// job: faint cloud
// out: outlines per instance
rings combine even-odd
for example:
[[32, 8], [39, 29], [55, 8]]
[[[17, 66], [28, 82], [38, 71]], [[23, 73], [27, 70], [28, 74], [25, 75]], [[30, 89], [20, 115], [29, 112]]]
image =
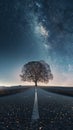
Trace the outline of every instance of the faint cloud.
[[39, 9], [41, 7], [41, 3], [40, 5], [37, 1], [36, 4], [36, 5]]
[[69, 64], [68, 65], [68, 71], [73, 71], [73, 65]]
[[45, 42], [44, 45], [45, 49], [49, 50], [50, 48], [51, 50], [51, 47], [48, 43], [48, 46]]

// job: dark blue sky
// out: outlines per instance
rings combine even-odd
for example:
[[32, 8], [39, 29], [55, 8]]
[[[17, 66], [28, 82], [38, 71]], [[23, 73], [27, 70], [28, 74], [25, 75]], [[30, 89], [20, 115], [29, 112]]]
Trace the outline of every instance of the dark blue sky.
[[21, 71], [22, 65], [31, 60], [44, 60], [48, 63], [50, 64], [52, 72], [54, 76], [54, 80], [49, 84], [58, 85], [73, 85], [72, 76], [73, 78], [73, 0], [11, 0], [13, 1], [7, 0], [0, 0], [0, 85], [8, 85], [21, 84], [20, 78], [19, 75]]

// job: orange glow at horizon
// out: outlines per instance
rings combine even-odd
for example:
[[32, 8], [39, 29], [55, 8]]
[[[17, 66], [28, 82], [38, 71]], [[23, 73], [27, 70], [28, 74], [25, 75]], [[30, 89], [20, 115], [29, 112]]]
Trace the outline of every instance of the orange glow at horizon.
[[[0, 82], [0, 86], [7, 86], [5, 87], [18, 86], [20, 85], [25, 86], [35, 86], [35, 83], [31, 82], [24, 82], [20, 81], [19, 83], [7, 83], [3, 82], [5, 83]], [[68, 86], [73, 87], [73, 85], [71, 84], [69, 85], [68, 83], [68, 85], [64, 83], [65, 84], [60, 84], [56, 82], [50, 81], [50, 82], [46, 84], [44, 83], [38, 83], [38, 86], [66, 86], [67, 87]]]
[[[38, 86], [69, 86], [73, 87], [73, 78], [72, 80], [73, 74], [69, 72], [68, 73], [64, 72], [60, 73], [60, 70], [56, 69], [58, 67], [52, 66], [51, 65], [51, 69], [54, 76], [53, 80], [50, 80], [49, 83], [46, 84], [42, 83], [38, 83]], [[4, 81], [0, 81], [0, 86], [9, 86], [10, 87], [11, 86], [24, 85], [24, 86], [29, 85], [27, 86], [36, 85], [32, 82], [25, 82], [21, 81], [19, 74], [21, 74], [21, 70], [22, 66], [20, 66], [15, 69], [14, 70], [13, 72], [12, 70], [11, 76], [11, 80], [7, 81], [9, 82]]]

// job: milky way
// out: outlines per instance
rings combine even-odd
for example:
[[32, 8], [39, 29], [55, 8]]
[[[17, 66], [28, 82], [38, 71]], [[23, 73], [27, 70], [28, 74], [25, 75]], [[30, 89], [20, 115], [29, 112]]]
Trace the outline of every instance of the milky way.
[[[66, 86], [66, 83], [69, 80], [69, 84], [73, 85], [71, 78], [73, 74], [73, 0], [22, 0], [17, 0], [9, 1], [11, 0], [4, 1], [6, 0], [0, 0], [0, 60], [1, 68], [0, 72], [1, 72], [0, 76], [1, 82], [9, 82], [8, 78], [15, 83], [18, 83], [14, 81], [15, 77], [13, 77], [15, 73], [17, 74], [20, 72], [15, 72], [16, 68], [19, 68], [21, 65], [30, 60], [44, 60], [48, 62], [51, 65], [53, 73], [54, 73], [54, 77], [56, 77], [55, 81], [53, 83], [57, 82], [57, 80], [58, 76], [60, 77], [59, 81], [61, 86], [62, 81]], [[10, 73], [14, 72], [14, 74]]]

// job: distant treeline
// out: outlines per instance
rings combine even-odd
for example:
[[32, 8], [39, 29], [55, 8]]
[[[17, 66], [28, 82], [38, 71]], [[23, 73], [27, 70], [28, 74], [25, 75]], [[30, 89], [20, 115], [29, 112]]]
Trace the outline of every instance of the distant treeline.
[[29, 88], [21, 87], [13, 88], [15, 87], [11, 88], [13, 87], [9, 88], [3, 89], [0, 90], [0, 97], [9, 95], [19, 93], [24, 91], [28, 89]]
[[73, 87], [42, 87], [44, 90], [55, 93], [68, 96], [73, 96]]

